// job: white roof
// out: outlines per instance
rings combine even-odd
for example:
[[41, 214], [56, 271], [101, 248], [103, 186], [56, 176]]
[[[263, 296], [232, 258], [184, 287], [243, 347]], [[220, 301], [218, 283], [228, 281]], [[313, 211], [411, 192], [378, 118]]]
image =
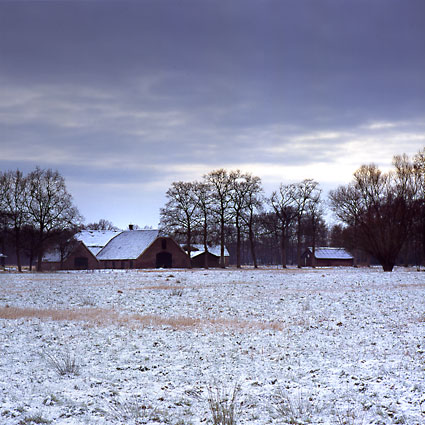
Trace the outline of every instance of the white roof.
[[[205, 252], [203, 244], [194, 244], [193, 243], [192, 248], [196, 248], [196, 251], [191, 251], [190, 253], [190, 257], [193, 258]], [[219, 245], [214, 245], [216, 246], [208, 247], [208, 252], [213, 255], [220, 257], [221, 253], [221, 246]], [[227, 257], [229, 256], [229, 253], [226, 247], [224, 249], [224, 256]]]
[[103, 247], [113, 238], [122, 232], [121, 230], [117, 231], [111, 230], [83, 230], [75, 235], [75, 239], [82, 241], [88, 248], [93, 247]]
[[[315, 258], [320, 259], [353, 259], [353, 256], [347, 252], [344, 248], [334, 247], [316, 247], [315, 250]], [[313, 248], [311, 247], [308, 249], [312, 252], [313, 252]]]
[[123, 231], [111, 239], [97, 255], [98, 260], [116, 260], [137, 259], [153, 242], [158, 237], [159, 231], [157, 230], [130, 230], [128, 231]]

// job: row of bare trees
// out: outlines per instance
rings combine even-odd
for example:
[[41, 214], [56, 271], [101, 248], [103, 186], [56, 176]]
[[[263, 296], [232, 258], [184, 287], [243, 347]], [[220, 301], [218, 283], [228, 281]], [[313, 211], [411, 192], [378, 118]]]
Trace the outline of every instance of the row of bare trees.
[[37, 270], [41, 270], [42, 257], [46, 249], [54, 239], [55, 245], [65, 247], [70, 238], [81, 224], [82, 218], [74, 204], [71, 196], [67, 190], [64, 178], [55, 170], [37, 168], [26, 175], [19, 170], [0, 172], [0, 204], [1, 238], [12, 237], [16, 252], [17, 268], [21, 271], [21, 255], [24, 248], [30, 259], [30, 265], [32, 265], [33, 259], [37, 259]]
[[[160, 227], [163, 232], [170, 234], [184, 242], [186, 251], [190, 253], [194, 242], [202, 243], [206, 253], [211, 242], [218, 241], [220, 245], [220, 266], [225, 267], [224, 257], [226, 237], [229, 241], [229, 232], [234, 234], [237, 268], [241, 267], [241, 246], [244, 238], [249, 241], [250, 252], [254, 268], [258, 266], [257, 262], [256, 247], [259, 235], [278, 235], [281, 242], [281, 262], [284, 268], [287, 262], [287, 242], [294, 227], [296, 228], [297, 248], [297, 264], [301, 267], [301, 249], [306, 220], [310, 220], [315, 234], [323, 213], [320, 196], [321, 192], [318, 183], [312, 180], [305, 180], [299, 183], [283, 185], [268, 198], [264, 197], [260, 178], [238, 170], [230, 171], [219, 169], [206, 174], [202, 181], [186, 182], [173, 182], [166, 194], [167, 202], [160, 212]], [[205, 255], [205, 267], [208, 267], [208, 256]]]
[[[324, 203], [321, 198], [322, 191], [316, 181], [308, 179], [298, 183], [282, 184], [268, 197], [264, 196], [260, 178], [240, 171], [215, 170], [207, 174], [198, 182], [174, 182], [166, 193], [167, 203], [161, 211], [161, 230], [172, 235], [185, 244], [185, 249], [190, 252], [193, 243], [202, 243], [206, 253], [210, 244], [219, 242], [221, 247], [221, 266], [224, 267], [224, 244], [234, 247], [236, 266], [241, 267], [242, 257], [246, 260], [246, 246], [249, 245], [249, 261], [257, 267], [258, 252], [263, 260], [276, 262], [273, 250], [280, 252], [280, 263], [285, 268], [288, 260], [288, 243], [293, 261], [301, 268], [301, 255], [303, 247], [310, 246], [314, 249], [318, 244], [341, 245], [347, 248], [358, 258], [368, 263], [373, 260], [381, 264], [385, 271], [391, 271], [397, 262], [422, 264], [425, 257], [425, 148], [411, 158], [404, 154], [394, 157], [392, 170], [383, 173], [376, 165], [363, 165], [354, 173], [353, 181], [330, 192], [328, 202]], [[326, 204], [340, 221], [330, 229], [326, 225], [324, 218]]]

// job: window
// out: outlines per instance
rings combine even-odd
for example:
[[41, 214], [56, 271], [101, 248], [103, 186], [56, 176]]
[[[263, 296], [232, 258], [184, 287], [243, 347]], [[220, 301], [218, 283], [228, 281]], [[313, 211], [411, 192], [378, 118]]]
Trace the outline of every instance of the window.
[[167, 240], [163, 238], [161, 241], [161, 246], [163, 250], [167, 249]]

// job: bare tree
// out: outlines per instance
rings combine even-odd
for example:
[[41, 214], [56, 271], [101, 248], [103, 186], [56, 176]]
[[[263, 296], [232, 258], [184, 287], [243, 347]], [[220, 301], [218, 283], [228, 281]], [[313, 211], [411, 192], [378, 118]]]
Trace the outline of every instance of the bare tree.
[[190, 255], [192, 240], [192, 235], [195, 225], [197, 205], [197, 200], [195, 194], [195, 183], [179, 181], [180, 182], [173, 182], [170, 188], [166, 193], [166, 196], [168, 200], [164, 208], [160, 210], [160, 228], [169, 232], [183, 232], [186, 237], [186, 250], [189, 256]]
[[301, 182], [295, 185], [295, 189], [293, 193], [293, 199], [296, 211], [297, 227], [297, 264], [298, 268], [301, 268], [301, 255], [302, 233], [302, 221], [310, 203], [313, 202], [317, 202], [316, 200], [320, 199], [320, 191], [318, 188], [318, 182], [311, 179], [306, 179]]
[[231, 195], [232, 187], [232, 181], [227, 170], [222, 169], [211, 171], [211, 172], [204, 176], [205, 180], [211, 187], [211, 199], [214, 201], [212, 205], [212, 210], [218, 221], [220, 228], [220, 266], [225, 269], [225, 259], [224, 255], [225, 243], [225, 226], [232, 216], [231, 211], [231, 207], [232, 199]]
[[26, 222], [28, 217], [27, 210], [28, 188], [27, 180], [21, 171], [18, 170], [14, 171], [7, 171], [3, 173], [0, 173], [0, 209], [3, 213], [13, 232], [16, 254], [18, 271], [22, 272], [21, 255], [21, 250], [22, 246], [21, 241], [21, 237], [22, 229]]
[[329, 193], [332, 209], [340, 220], [348, 226], [354, 227], [357, 237], [357, 243], [364, 250], [375, 257], [383, 267], [384, 271], [392, 271], [399, 253], [408, 236], [415, 210], [414, 206], [416, 190], [412, 174], [408, 171], [410, 167], [400, 162], [400, 157], [395, 157], [395, 170], [388, 173], [382, 173], [374, 164], [361, 166], [354, 174], [354, 180], [346, 186], [341, 186], [337, 189]]
[[268, 201], [277, 219], [276, 224], [280, 231], [280, 239], [281, 257], [282, 267], [286, 269], [287, 259], [287, 248], [288, 232], [291, 225], [297, 214], [297, 210], [295, 202], [294, 202], [296, 190], [297, 189], [295, 184], [281, 184], [278, 191], [274, 191]]
[[72, 197], [67, 190], [64, 178], [56, 171], [49, 169], [41, 169], [38, 167], [28, 175], [29, 195], [27, 207], [29, 218], [38, 235], [37, 240], [37, 271], [41, 271], [41, 266], [45, 243], [51, 236], [54, 231], [70, 229], [81, 224], [82, 218], [77, 209], [73, 203]]
[[114, 226], [112, 222], [106, 219], [101, 219], [97, 222], [89, 223], [83, 227], [87, 230], [111, 230], [115, 231], [119, 229], [115, 226]]
[[258, 195], [262, 191], [260, 178], [256, 177], [249, 173], [243, 173], [239, 170], [230, 172], [229, 177], [231, 184], [230, 196], [232, 201], [231, 204], [231, 208], [233, 212], [233, 218], [236, 229], [236, 256], [237, 268], [241, 268], [241, 244], [242, 228], [243, 224], [248, 224], [250, 231], [251, 253], [252, 251], [255, 267], [257, 267], [256, 263], [254, 246], [253, 223], [253, 217], [255, 209], [258, 204]]
[[319, 224], [321, 219], [323, 215], [323, 205], [320, 199], [321, 191], [322, 190], [318, 190], [308, 203], [307, 208], [307, 216], [310, 222], [311, 227], [312, 245], [312, 263], [313, 269], [315, 266], [315, 257], [317, 236]]
[[261, 211], [263, 206], [262, 204], [263, 200], [262, 197], [263, 189], [261, 185], [261, 179], [248, 173], [245, 176], [245, 182], [243, 182], [245, 197], [246, 208], [242, 215], [242, 219], [247, 227], [251, 254], [254, 266], [254, 268], [258, 268], [255, 246], [255, 235], [254, 228], [256, 221], [256, 214]]
[[416, 224], [415, 228], [417, 235], [420, 235], [421, 254], [419, 264], [423, 264], [425, 257], [425, 147], [414, 156], [413, 161], [413, 170], [417, 192], [416, 208], [417, 214], [415, 218]]
[[197, 207], [197, 222], [201, 232], [202, 236], [202, 240], [204, 248], [204, 268], [209, 269], [208, 258], [208, 240], [211, 217], [211, 209], [212, 205], [211, 194], [211, 188], [208, 183], [202, 182], [194, 182], [194, 195], [196, 199]]

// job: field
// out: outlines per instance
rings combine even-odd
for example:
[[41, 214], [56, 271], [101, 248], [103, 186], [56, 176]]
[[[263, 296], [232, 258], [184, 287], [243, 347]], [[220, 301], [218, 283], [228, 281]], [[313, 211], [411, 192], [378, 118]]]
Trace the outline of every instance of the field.
[[0, 424], [151, 424], [192, 425], [213, 423], [219, 407], [229, 414], [234, 409], [234, 424], [425, 424], [425, 273], [409, 269], [396, 269], [392, 274], [376, 269], [341, 269], [188, 270], [110, 271], [30, 274], [0, 273]]

